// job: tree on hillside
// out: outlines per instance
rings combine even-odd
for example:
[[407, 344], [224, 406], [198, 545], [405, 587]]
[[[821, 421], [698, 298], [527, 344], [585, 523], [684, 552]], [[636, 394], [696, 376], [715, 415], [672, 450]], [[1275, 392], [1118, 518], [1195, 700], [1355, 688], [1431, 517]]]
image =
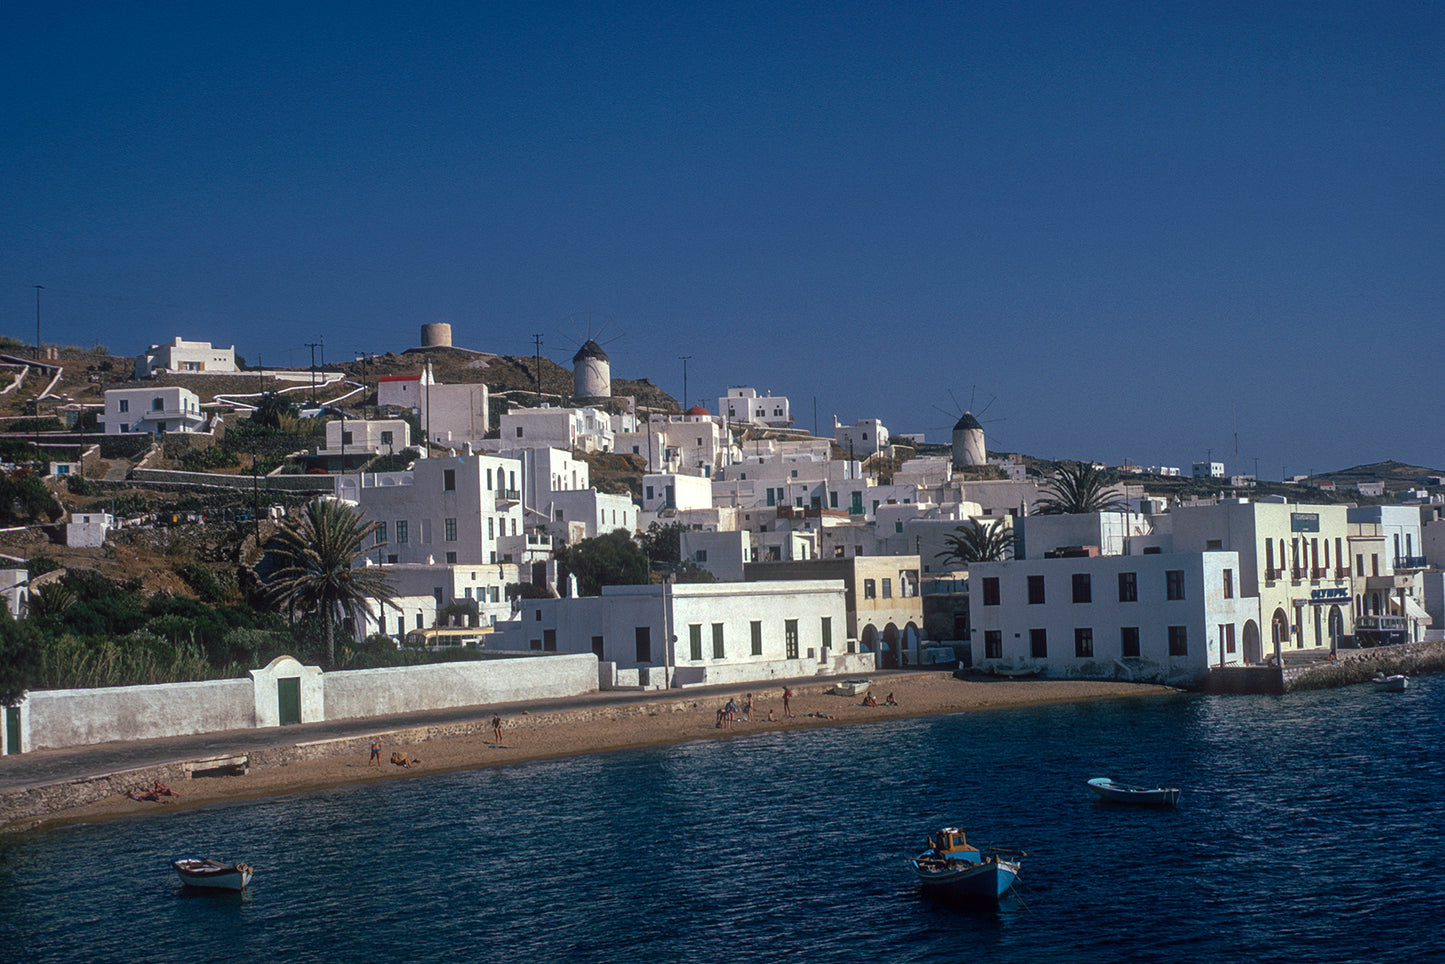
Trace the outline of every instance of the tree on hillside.
[[1041, 490], [1046, 496], [1034, 503], [1034, 513], [1042, 515], [1077, 514], [1120, 511], [1125, 507], [1125, 502], [1110, 489], [1112, 482], [1105, 471], [1087, 462], [1064, 466], [1042, 483]]
[[265, 393], [259, 400], [255, 409], [248, 418], [252, 421], [273, 429], [281, 427], [283, 418], [294, 418], [297, 413], [297, 406], [288, 398], [274, 391]]
[[944, 537], [948, 548], [935, 556], [946, 563], [956, 562], [964, 566], [977, 562], [1005, 561], [1013, 552], [1015, 537], [1011, 527], [1006, 527], [998, 520], [986, 524], [974, 519]]
[[19, 702], [38, 676], [44, 642], [44, 637], [30, 621], [16, 621], [10, 615], [6, 607], [0, 605], [0, 706], [10, 706]]
[[395, 594], [384, 568], [358, 565], [364, 554], [386, 543], [373, 541], [379, 523], [365, 521], [356, 510], [339, 501], [318, 499], [308, 503], [300, 515], [289, 517], [265, 547], [274, 557], [277, 564], [265, 575], [269, 598], [288, 612], [316, 612], [322, 621], [330, 664], [335, 664], [334, 626], [337, 619], [350, 615], [372, 615], [372, 601], [376, 600], [384, 612], [385, 605], [394, 605]]
[[0, 476], [0, 525], [15, 525], [52, 522], [61, 517], [63, 510], [40, 478], [27, 471], [22, 470]]
[[611, 585], [640, 585], [649, 583], [649, 563], [646, 555], [626, 530], [618, 529], [611, 533], [581, 541], [558, 552], [559, 581], [564, 583], [569, 575], [577, 576], [579, 594], [586, 596], [600, 595], [601, 587]]
[[675, 522], [664, 524], [657, 522], [652, 522], [646, 531], [640, 534], [637, 541], [650, 563], [656, 567], [677, 566], [681, 561], [680, 535], [687, 528], [684, 524]]

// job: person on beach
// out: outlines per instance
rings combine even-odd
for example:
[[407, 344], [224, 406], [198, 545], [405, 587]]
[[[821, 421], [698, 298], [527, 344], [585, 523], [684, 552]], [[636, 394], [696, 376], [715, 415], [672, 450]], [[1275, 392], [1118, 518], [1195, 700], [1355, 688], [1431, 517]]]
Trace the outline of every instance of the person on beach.
[[724, 710], [724, 717], [727, 727], [731, 728], [734, 721], [737, 715], [738, 709], [735, 699], [730, 698], [725, 705]]
[[370, 749], [370, 756], [368, 765], [375, 764], [378, 768], [382, 767], [380, 756], [382, 747], [379, 739], [374, 739], [371, 744]]
[[491, 723], [494, 734], [494, 746], [500, 746], [502, 742], [502, 722], [498, 714], [494, 713]]
[[866, 707], [874, 707], [878, 705], [876, 698], [870, 693], [865, 695], [861, 704]]
[[753, 697], [751, 693], [747, 693], [741, 719], [744, 723], [750, 721], [750, 717], [753, 710]]
[[768, 711], [768, 716], [767, 718], [768, 722], [777, 722], [777, 719], [775, 715], [775, 711], [770, 707]]
[[785, 687], [783, 693], [783, 698], [784, 716], [790, 719], [793, 715], [790, 706], [790, 701], [792, 694], [790, 687]]

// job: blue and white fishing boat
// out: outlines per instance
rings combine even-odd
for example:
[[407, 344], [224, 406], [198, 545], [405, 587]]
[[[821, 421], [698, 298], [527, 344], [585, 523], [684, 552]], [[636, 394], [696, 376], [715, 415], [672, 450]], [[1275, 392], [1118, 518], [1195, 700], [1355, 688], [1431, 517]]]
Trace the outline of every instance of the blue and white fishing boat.
[[192, 888], [215, 889], [233, 891], [243, 891], [252, 880], [253, 869], [245, 863], [226, 863], [199, 857], [185, 857], [173, 861], [172, 865], [184, 885]]
[[1181, 794], [1180, 789], [1167, 787], [1148, 787], [1134, 786], [1118, 783], [1107, 777], [1088, 779], [1088, 784], [1102, 799], [1112, 802], [1147, 805], [1172, 806], [1177, 804]]
[[958, 828], [945, 827], [930, 838], [928, 849], [910, 860], [921, 887], [927, 892], [956, 899], [991, 901], [996, 902], [1013, 887], [1020, 871], [1020, 858], [1026, 856], [1023, 852], [994, 849], [983, 851], [966, 843], [965, 833]]
[[1404, 692], [1408, 689], [1409, 677], [1403, 674], [1391, 674], [1377, 673], [1372, 681], [1377, 690], [1385, 692]]

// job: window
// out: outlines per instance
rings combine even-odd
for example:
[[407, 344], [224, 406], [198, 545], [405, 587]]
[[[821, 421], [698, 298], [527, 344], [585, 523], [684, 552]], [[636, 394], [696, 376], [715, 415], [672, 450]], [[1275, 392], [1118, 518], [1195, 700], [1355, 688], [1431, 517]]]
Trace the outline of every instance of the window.
[[899, 534], [903, 533], [904, 529], [902, 520], [896, 520], [894, 524], [895, 526], [895, 534]]
[[1138, 627], [1121, 627], [1121, 656], [1125, 658], [1138, 658], [1140, 654], [1140, 632]]
[[518, 425], [516, 428], [515, 433], [517, 438], [523, 438], [523, 426]]
[[694, 557], [694, 561], [700, 564], [707, 562], [708, 555], [707, 554], [707, 550], [703, 549], [695, 550]]
[[121, 413], [127, 413], [129, 410], [129, 399], [120, 399], [118, 411]]
[[1236, 652], [1235, 624], [1219, 624], [1219, 637], [1224, 648], [1224, 652], [1228, 654], [1232, 654]]
[[1002, 632], [999, 630], [986, 630], [984, 634], [984, 654], [986, 659], [1002, 659]]
[[1168, 647], [1170, 656], [1188, 656], [1186, 626], [1169, 626], [1168, 631]]
[[717, 660], [724, 659], [724, 624], [720, 623], [712, 623], [712, 640], [713, 658]]
[[983, 605], [988, 606], [996, 606], [1000, 605], [1000, 582], [999, 577], [984, 577], [982, 581], [983, 599]]
[[691, 660], [699, 662], [702, 658], [702, 628], [701, 624], [689, 624], [689, 655]]
[[1206, 551], [1218, 551], [1223, 549], [1222, 540], [1221, 539], [1208, 539], [1206, 542]]
[[375, 542], [378, 546], [386, 542], [386, 522], [378, 522], [375, 532]]
[[394, 433], [388, 430], [380, 431], [380, 445], [392, 447], [394, 443]]
[[1093, 654], [1092, 628], [1075, 628], [1075, 658], [1092, 658]]
[[445, 562], [449, 565], [455, 565], [457, 562], [457, 553], [454, 551], [449, 551], [445, 553]]
[[1137, 574], [1133, 572], [1119, 572], [1118, 577], [1118, 602], [1137, 602]]
[[398, 520], [396, 523], [396, 540], [397, 544], [406, 544], [409, 538], [408, 527], [408, 522], [404, 520]]
[[453, 542], [457, 541], [457, 520], [454, 518], [446, 518], [444, 524], [445, 528], [444, 541], [449, 542]]
[[556, 629], [544, 629], [543, 642], [543, 650], [550, 652], [557, 652]]
[[887, 578], [881, 579], [882, 598], [892, 598], [892, 592], [891, 579]]
[[130, 426], [126, 423], [121, 423], [118, 430], [122, 433], [130, 432]]
[[1181, 600], [1185, 599], [1184, 580], [1184, 572], [1180, 570], [1166, 570], [1166, 599], [1171, 600]]
[[646, 626], [635, 627], [635, 645], [636, 663], [651, 663], [650, 646], [650, 627]]
[[1029, 575], [1027, 584], [1028, 603], [1032, 605], [1040, 605], [1045, 603], [1045, 577], [1041, 575]]
[[799, 650], [798, 621], [794, 619], [785, 621], [785, 659], [797, 659]]
[[162, 411], [164, 408], [163, 399], [158, 397], [152, 400], [152, 405], [151, 407], [153, 411]]
[[1030, 647], [1031, 657], [1038, 659], [1042, 659], [1047, 657], [1047, 641], [1046, 630], [1041, 628], [1030, 629]]
[[761, 621], [750, 621], [751, 639], [751, 655], [756, 656], [762, 656], [762, 625]]
[[443, 491], [455, 491], [456, 487], [456, 473], [454, 469], [445, 469], [443, 472]]
[[1074, 573], [1072, 577], [1072, 603], [1091, 603], [1091, 576], [1087, 573]]
[[825, 616], [821, 618], [821, 644], [824, 649], [831, 648], [832, 639], [831, 628], [831, 617]]
[[1356, 554], [1356, 576], [1364, 576], [1364, 569], [1363, 554]]
[[599, 660], [603, 658], [604, 652], [604, 637], [600, 635], [595, 635], [591, 637], [591, 648], [593, 653], [597, 656]]
[[353, 431], [341, 431], [341, 445], [345, 446], [346, 445], [354, 444]]
[[1225, 568], [1222, 572], [1222, 578], [1223, 598], [1230, 599], [1234, 598], [1233, 581], [1233, 571]]
[[876, 598], [876, 583], [874, 579], [864, 579], [864, 599], [870, 599]]

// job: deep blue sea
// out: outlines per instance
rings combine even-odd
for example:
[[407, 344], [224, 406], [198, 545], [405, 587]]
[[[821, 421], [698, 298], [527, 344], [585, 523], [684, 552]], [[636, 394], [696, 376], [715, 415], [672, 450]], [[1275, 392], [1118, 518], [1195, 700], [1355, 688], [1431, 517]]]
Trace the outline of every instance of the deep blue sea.
[[[1432, 676], [1403, 694], [1378, 694], [1367, 686], [1283, 696], [1190, 696], [1083, 703], [763, 735], [450, 774], [0, 838], [0, 961], [33, 962], [373, 961], [592, 962], [848, 961], [1091, 962], [1441, 961], [1445, 950], [1445, 678]], [[943, 822], [963, 825], [972, 839], [1026, 849], [1020, 888], [995, 910], [944, 907], [920, 896], [905, 860]], [[179, 888], [168, 860], [189, 852], [247, 860], [258, 872], [242, 896], [197, 896]], [[1141, 809], [1098, 803], [1083, 781], [1100, 776], [1185, 788], [1178, 809]]]

